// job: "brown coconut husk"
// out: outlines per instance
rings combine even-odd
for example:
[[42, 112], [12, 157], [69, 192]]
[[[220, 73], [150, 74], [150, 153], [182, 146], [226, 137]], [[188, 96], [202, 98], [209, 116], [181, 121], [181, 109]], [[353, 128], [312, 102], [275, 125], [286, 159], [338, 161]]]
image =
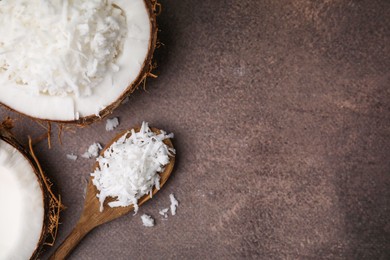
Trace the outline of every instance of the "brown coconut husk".
[[152, 73], [153, 69], [156, 67], [153, 63], [153, 55], [156, 48], [158, 39], [157, 38], [158, 29], [157, 22], [157, 16], [162, 12], [162, 7], [158, 0], [144, 0], [145, 5], [148, 11], [151, 30], [151, 35], [149, 43], [148, 53], [141, 70], [136, 79], [126, 89], [118, 99], [104, 109], [99, 112], [99, 115], [93, 115], [80, 118], [77, 120], [64, 121], [58, 120], [49, 120], [42, 118], [36, 118], [17, 111], [6, 105], [0, 103], [3, 107], [16, 112], [37, 121], [46, 121], [53, 122], [61, 124], [70, 124], [75, 125], [80, 127], [84, 127], [102, 119], [113, 113], [114, 110], [130, 95], [142, 85], [145, 87], [146, 79], [149, 77], [155, 78], [158, 76]]
[[40, 164], [33, 150], [31, 138], [29, 138], [29, 149], [27, 149], [18, 142], [11, 131], [14, 125], [13, 119], [7, 118], [0, 124], [0, 139], [8, 143], [20, 152], [30, 163], [37, 177], [43, 194], [44, 214], [44, 221], [39, 242], [36, 247], [36, 249], [30, 259], [38, 259], [40, 253], [45, 245], [50, 246], [54, 244], [57, 234], [59, 222], [59, 217], [60, 211], [65, 208], [62, 204], [60, 195], [56, 195], [54, 191], [53, 184], [46, 175], [42, 169]]

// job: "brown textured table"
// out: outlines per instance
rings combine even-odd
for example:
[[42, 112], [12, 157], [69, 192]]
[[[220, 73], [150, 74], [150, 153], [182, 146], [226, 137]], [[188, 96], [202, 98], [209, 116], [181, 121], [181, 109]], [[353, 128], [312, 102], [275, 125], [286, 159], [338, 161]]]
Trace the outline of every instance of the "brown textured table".
[[[70, 259], [386, 259], [390, 257], [390, 1], [347, 1], [339, 0], [317, 1], [302, 0], [286, 1], [261, 0], [181, 1], [163, 1], [164, 11], [159, 20], [164, 47], [159, 50], [159, 78], [148, 80], [147, 92], [141, 90], [132, 95], [129, 103], [121, 106], [113, 115], [121, 119], [119, 131], [138, 124], [144, 120], [176, 134], [175, 143], [178, 152], [176, 168], [170, 181], [156, 197], [141, 208], [137, 216], [130, 215], [101, 227], [91, 233], [74, 252]], [[47, 172], [59, 187], [67, 209], [62, 215], [57, 245], [65, 238], [81, 214], [85, 181], [94, 161], [80, 158], [75, 162], [66, 159], [66, 153], [82, 154], [92, 142], [98, 141], [104, 144], [116, 133], [106, 133], [104, 121], [86, 128], [64, 133], [62, 147], [55, 139], [51, 151], [43, 141], [36, 147], [38, 156]], [[18, 116], [16, 134], [25, 142], [27, 133], [36, 136], [45, 131], [38, 125]], [[175, 193], [180, 203], [177, 215], [162, 221], [157, 210], [169, 205], [169, 193]], [[139, 216], [144, 213], [152, 214], [158, 223], [152, 228], [143, 227]], [[0, 116], [15, 115], [1, 108]], [[47, 259], [51, 249], [42, 256]]]

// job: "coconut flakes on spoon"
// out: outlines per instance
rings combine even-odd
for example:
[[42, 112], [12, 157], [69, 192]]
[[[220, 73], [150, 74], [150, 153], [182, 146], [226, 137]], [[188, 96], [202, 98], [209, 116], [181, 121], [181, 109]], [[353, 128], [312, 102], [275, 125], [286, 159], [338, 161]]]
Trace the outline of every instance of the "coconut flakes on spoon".
[[160, 177], [158, 173], [163, 172], [165, 167], [170, 161], [169, 157], [175, 153], [174, 149], [168, 147], [163, 141], [167, 139], [173, 138], [173, 134], [167, 134], [163, 131], [159, 134], [154, 133], [149, 127], [147, 122], [143, 122], [140, 131], [137, 132], [133, 129], [125, 134], [115, 142], [100, 156], [96, 159], [99, 165], [91, 175], [93, 177], [93, 183], [99, 191], [97, 195], [101, 206], [100, 210], [103, 211], [103, 203], [107, 197], [111, 197], [115, 199], [107, 204], [111, 207], [125, 207], [133, 204], [135, 213], [138, 211], [138, 199], [147, 194], [152, 195], [152, 190], [154, 186], [158, 189], [160, 188]]

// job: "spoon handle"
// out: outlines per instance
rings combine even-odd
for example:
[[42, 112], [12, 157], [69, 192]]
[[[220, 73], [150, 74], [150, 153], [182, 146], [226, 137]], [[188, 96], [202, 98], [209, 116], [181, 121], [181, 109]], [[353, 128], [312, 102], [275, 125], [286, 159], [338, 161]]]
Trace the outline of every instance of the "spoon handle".
[[78, 244], [95, 226], [93, 225], [88, 224], [88, 222], [82, 221], [84, 219], [81, 219], [72, 231], [59, 247], [56, 250], [50, 258], [50, 260], [61, 260], [66, 259], [66, 258]]

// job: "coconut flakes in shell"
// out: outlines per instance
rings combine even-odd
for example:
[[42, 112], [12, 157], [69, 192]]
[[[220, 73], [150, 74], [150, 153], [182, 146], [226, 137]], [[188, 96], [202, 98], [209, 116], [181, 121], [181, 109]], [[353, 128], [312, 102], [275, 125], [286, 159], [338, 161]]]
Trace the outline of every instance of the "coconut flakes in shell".
[[155, 10], [156, 2], [148, 0], [82, 0], [78, 1], [64, 0], [47, 1], [31, 0], [1, 0], [0, 5], [0, 73], [0, 104], [18, 112], [37, 119], [69, 123], [86, 124], [98, 120], [112, 112], [150, 73], [152, 56], [155, 48], [157, 31]]

